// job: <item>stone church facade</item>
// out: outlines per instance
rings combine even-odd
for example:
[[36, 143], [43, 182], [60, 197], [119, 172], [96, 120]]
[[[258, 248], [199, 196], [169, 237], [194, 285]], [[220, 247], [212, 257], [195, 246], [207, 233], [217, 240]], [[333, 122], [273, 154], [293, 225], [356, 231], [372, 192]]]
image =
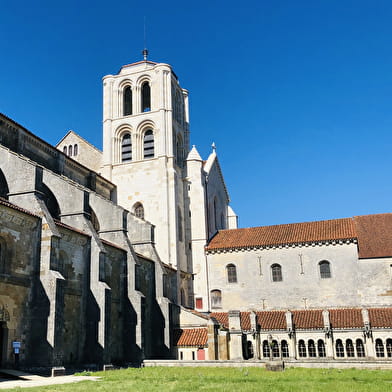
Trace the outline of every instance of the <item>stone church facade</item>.
[[19, 362], [23, 368], [60, 366], [81, 367], [87, 364], [129, 364], [152, 358], [207, 359], [257, 359], [272, 355], [293, 358], [315, 354], [328, 358], [344, 356], [351, 358], [352, 346], [358, 357], [378, 357], [382, 347], [385, 359], [392, 356], [392, 315], [390, 305], [392, 285], [392, 213], [328, 221], [243, 229], [237, 229], [237, 217], [229, 205], [229, 196], [214, 146], [206, 161], [201, 158], [195, 146], [190, 147], [188, 92], [182, 88], [171, 66], [146, 60], [123, 66], [117, 74], [103, 77], [103, 152], [71, 130], [54, 148], [5, 115], [0, 115], [0, 364], [13, 367], [15, 359], [13, 342], [20, 342]]

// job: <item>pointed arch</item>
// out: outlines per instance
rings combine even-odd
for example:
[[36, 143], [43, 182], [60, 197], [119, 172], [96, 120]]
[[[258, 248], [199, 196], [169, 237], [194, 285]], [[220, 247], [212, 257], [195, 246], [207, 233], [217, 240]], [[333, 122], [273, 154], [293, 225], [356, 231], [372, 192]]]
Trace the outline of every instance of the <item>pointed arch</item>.
[[183, 222], [181, 209], [178, 205], [177, 210], [177, 217], [178, 235], [178, 241], [182, 242], [183, 240]]
[[184, 161], [184, 147], [183, 140], [180, 133], [178, 133], [176, 139], [176, 155], [175, 157], [177, 166], [182, 167], [183, 167]]

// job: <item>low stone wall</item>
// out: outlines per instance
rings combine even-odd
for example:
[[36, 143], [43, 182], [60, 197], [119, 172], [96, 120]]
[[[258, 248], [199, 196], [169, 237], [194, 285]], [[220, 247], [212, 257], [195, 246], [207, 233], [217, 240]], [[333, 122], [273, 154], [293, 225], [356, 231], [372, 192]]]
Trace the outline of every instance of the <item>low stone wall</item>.
[[[295, 360], [284, 360], [284, 368], [298, 367], [309, 368], [351, 368], [374, 369], [379, 369], [392, 370], [392, 358], [391, 360], [377, 361], [370, 361], [360, 360], [356, 361], [352, 360], [348, 361], [340, 360], [326, 360], [322, 361], [318, 360], [301, 361]], [[232, 360], [224, 361], [213, 361], [209, 360], [199, 361], [164, 360], [163, 360], [143, 360], [143, 366], [148, 367], [161, 366], [176, 367], [256, 367], [265, 368], [266, 364], [266, 361], [236, 361]]]

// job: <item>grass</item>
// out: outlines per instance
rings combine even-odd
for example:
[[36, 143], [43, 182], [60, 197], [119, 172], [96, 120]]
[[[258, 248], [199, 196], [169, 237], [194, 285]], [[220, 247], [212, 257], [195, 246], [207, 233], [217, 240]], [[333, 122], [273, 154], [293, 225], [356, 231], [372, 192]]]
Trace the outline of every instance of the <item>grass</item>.
[[[308, 369], [296, 368], [287, 369], [283, 372], [269, 372], [261, 368], [223, 368], [215, 367], [211, 368], [167, 367], [150, 367], [152, 368], [129, 369], [92, 373], [88, 374], [103, 377], [98, 381], [85, 381], [74, 384], [55, 385], [36, 388], [28, 388], [28, 392], [38, 391], [53, 392], [109, 392], [130, 391], [134, 392], [199, 391], [226, 391], [243, 392], [254, 391], [303, 392], [307, 391], [352, 392], [392, 391], [392, 371], [348, 369], [344, 370], [334, 369]], [[0, 391], [10, 391], [23, 390], [18, 388]]]

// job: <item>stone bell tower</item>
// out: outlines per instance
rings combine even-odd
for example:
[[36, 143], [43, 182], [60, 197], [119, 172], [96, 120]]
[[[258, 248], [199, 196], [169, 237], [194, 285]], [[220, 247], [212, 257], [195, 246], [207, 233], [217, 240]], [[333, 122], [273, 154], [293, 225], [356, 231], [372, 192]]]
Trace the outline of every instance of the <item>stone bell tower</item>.
[[[117, 74], [104, 76], [103, 81], [103, 161], [102, 174], [117, 186], [118, 196], [118, 203], [132, 212], [137, 216], [155, 224], [155, 244], [161, 260], [177, 269], [179, 276], [179, 283], [183, 285], [181, 273], [187, 275], [191, 270], [186, 226], [189, 215], [186, 199], [185, 160], [189, 151], [189, 125], [188, 92], [180, 86], [178, 79], [170, 65], [147, 60], [147, 51], [144, 50], [144, 60], [123, 66]], [[181, 302], [185, 305], [192, 306], [191, 294], [187, 288], [181, 294]]]

